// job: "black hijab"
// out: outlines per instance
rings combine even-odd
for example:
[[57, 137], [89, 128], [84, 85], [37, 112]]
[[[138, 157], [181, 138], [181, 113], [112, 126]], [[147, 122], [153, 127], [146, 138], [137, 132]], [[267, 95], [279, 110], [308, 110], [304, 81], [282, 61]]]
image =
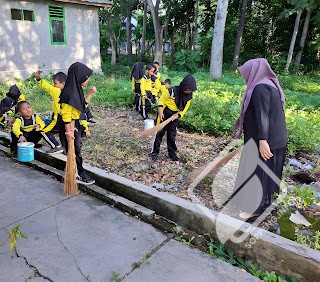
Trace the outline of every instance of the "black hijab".
[[181, 82], [179, 86], [176, 86], [169, 89], [169, 91], [170, 95], [172, 91], [174, 92], [175, 100], [175, 102], [177, 106], [180, 111], [183, 111], [188, 101], [192, 99], [192, 92], [191, 92], [187, 94], [183, 93], [184, 90], [190, 90], [194, 91], [197, 90], [195, 78], [190, 74], [188, 74]]
[[79, 110], [83, 112], [85, 111], [85, 99], [83, 91], [81, 84], [83, 83], [92, 75], [93, 71], [85, 65], [81, 63], [76, 62], [69, 67], [67, 80], [66, 81], [65, 86], [61, 93], [60, 98], [60, 104], [65, 103], [70, 105]]
[[9, 92], [6, 93], [7, 97], [9, 97], [15, 101], [16, 104], [21, 94], [19, 89], [16, 85], [12, 85], [9, 89]]
[[134, 78], [135, 80], [139, 80], [143, 77], [144, 73], [143, 69], [145, 64], [144, 62], [137, 62], [133, 67], [131, 75], [131, 79]]
[[7, 98], [2, 99], [0, 103], [0, 116], [9, 111], [15, 104], [15, 100], [9, 97], [5, 97]]

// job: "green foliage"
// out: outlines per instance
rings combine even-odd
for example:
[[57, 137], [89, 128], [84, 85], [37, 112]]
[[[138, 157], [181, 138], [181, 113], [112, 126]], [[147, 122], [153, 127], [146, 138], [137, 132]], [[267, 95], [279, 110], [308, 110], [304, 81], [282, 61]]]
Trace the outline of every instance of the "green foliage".
[[282, 276], [278, 276], [274, 271], [270, 272], [266, 271], [263, 271], [253, 264], [246, 264], [244, 258], [240, 257], [236, 257], [234, 251], [226, 246], [220, 242], [216, 243], [210, 234], [204, 234], [207, 243], [208, 249], [208, 253], [212, 256], [229, 263], [244, 270], [261, 279], [268, 282], [293, 282], [298, 280], [294, 277], [287, 280]]
[[320, 206], [320, 196], [318, 192], [311, 186], [306, 187], [298, 186], [297, 186], [288, 193], [287, 194], [283, 194], [278, 197], [278, 202], [283, 205], [288, 206], [294, 206], [298, 208], [300, 208], [308, 206], [314, 204], [319, 204]]
[[111, 281], [116, 282], [120, 282], [122, 280], [119, 273], [112, 271], [112, 274]]
[[200, 52], [196, 52], [193, 55], [191, 50], [183, 50], [183, 49], [176, 53], [175, 60], [175, 64], [179, 66], [181, 71], [182, 70], [187, 71], [192, 73], [195, 72], [201, 59]]
[[301, 244], [305, 246], [316, 250], [320, 250], [320, 231], [316, 231], [315, 234], [315, 236], [306, 236], [298, 234], [296, 236], [296, 241]]

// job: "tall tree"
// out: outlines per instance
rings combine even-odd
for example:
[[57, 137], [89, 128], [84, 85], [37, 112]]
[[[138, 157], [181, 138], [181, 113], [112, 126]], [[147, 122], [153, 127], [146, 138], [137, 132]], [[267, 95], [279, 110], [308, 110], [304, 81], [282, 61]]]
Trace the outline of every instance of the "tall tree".
[[126, 26], [127, 44], [127, 54], [128, 64], [130, 65], [132, 62], [132, 29], [131, 20], [132, 16], [131, 3], [128, 3], [126, 6]]
[[302, 33], [299, 44], [299, 50], [296, 56], [295, 61], [295, 65], [294, 72], [298, 72], [300, 67], [301, 61], [302, 56], [305, 43], [308, 31], [310, 21], [312, 10], [311, 8], [307, 10], [307, 13], [305, 19]]
[[228, 0], [218, 0], [216, 12], [215, 16], [215, 20], [213, 34], [211, 53], [210, 68], [210, 73], [211, 77], [215, 78], [219, 78], [222, 76], [223, 54], [224, 35], [225, 29], [225, 24], [227, 15], [228, 5]]
[[199, 6], [199, 2], [200, 1], [196, 0], [195, 3], [194, 21], [194, 29], [192, 35], [192, 45], [191, 47], [193, 55], [195, 53], [196, 41], [196, 37], [198, 30], [198, 22]]
[[294, 48], [298, 32], [300, 20], [302, 12], [302, 10], [298, 10], [296, 13], [296, 18], [294, 27], [293, 32], [289, 49], [288, 53], [287, 60], [285, 68], [285, 72], [288, 72], [289, 68], [290, 65], [292, 60]]
[[247, 0], [242, 0], [239, 18], [239, 22], [236, 39], [236, 44], [234, 52], [233, 61], [233, 66], [236, 67], [238, 66], [239, 62], [241, 46], [243, 34], [245, 23], [245, 19], [247, 8]]
[[142, 40], [141, 51], [141, 57], [145, 52], [146, 38], [147, 22], [147, 0], [144, 0], [143, 3], [143, 25], [142, 38], [141, 42]]
[[154, 61], [158, 61], [161, 67], [162, 63], [162, 56], [163, 52], [162, 48], [163, 40], [163, 29], [160, 22], [159, 14], [159, 10], [160, 0], [155, 0], [155, 5], [153, 4], [153, 0], [147, 0], [150, 11], [152, 16], [154, 29], [155, 47], [155, 52]]

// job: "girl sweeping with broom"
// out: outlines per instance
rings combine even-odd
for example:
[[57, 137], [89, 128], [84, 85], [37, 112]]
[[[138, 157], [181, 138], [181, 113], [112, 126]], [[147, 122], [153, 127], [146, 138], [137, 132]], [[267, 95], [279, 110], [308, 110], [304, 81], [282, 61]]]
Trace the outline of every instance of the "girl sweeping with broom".
[[176, 138], [178, 119], [181, 118], [185, 114], [189, 107], [192, 97], [192, 92], [197, 90], [196, 81], [192, 75], [188, 74], [181, 82], [179, 86], [176, 86], [169, 89], [160, 97], [158, 104], [158, 113], [157, 124], [165, 120], [171, 119], [171, 122], [166, 125], [162, 130], [158, 132], [155, 138], [151, 155], [152, 160], [157, 160], [160, 150], [160, 145], [163, 137], [167, 130], [167, 143], [168, 153], [171, 160], [176, 161], [180, 161], [176, 154], [177, 148], [175, 140]]
[[[82, 142], [80, 132], [79, 130], [80, 126], [79, 120], [81, 112], [85, 112], [85, 99], [82, 87], [87, 86], [89, 79], [93, 72], [92, 70], [82, 63], [76, 62], [71, 65], [68, 71], [68, 77], [66, 81], [65, 86], [61, 93], [60, 98], [62, 122], [63, 124], [59, 127], [63, 131], [61, 135], [67, 142], [68, 146], [67, 150], [68, 154], [66, 170], [64, 190], [66, 194], [73, 194], [77, 192], [76, 177], [76, 173], [75, 169], [77, 168], [78, 182], [87, 185], [93, 184], [96, 181], [87, 175], [83, 167], [83, 160], [81, 154]], [[61, 140], [62, 144], [66, 144], [66, 143]]]

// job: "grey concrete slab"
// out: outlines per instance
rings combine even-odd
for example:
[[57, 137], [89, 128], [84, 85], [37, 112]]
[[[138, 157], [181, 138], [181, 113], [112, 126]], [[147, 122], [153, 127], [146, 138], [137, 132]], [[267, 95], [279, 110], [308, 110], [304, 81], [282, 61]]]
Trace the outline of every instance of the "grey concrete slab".
[[[148, 224], [121, 212], [88, 195], [80, 194], [73, 197], [65, 197], [62, 192], [62, 184], [46, 175], [33, 170], [0, 155], [0, 180], [2, 180], [0, 188], [0, 205], [1, 211], [0, 220], [0, 243], [6, 236], [6, 231], [10, 231], [15, 225], [18, 220], [21, 225], [21, 230], [28, 238], [18, 240], [15, 252], [1, 254], [4, 248], [0, 245], [0, 281], [10, 282], [35, 281], [66, 281], [70, 282], [87, 281], [111, 281], [113, 271], [122, 277], [128, 274], [125, 281], [221, 281], [256, 281], [253, 277], [226, 263], [213, 259], [208, 255], [172, 240], [167, 243], [167, 237], [161, 232]], [[145, 263], [138, 269], [132, 271], [132, 264], [138, 262], [154, 250], [158, 250], [149, 259], [150, 264]]]
[[209, 255], [174, 240], [170, 240], [138, 268], [128, 275], [122, 282], [140, 282], [144, 281], [153, 282], [171, 281], [178, 282], [234, 282], [232, 281], [250, 282], [261, 281], [261, 280], [227, 263], [212, 257]]
[[22, 164], [14, 162], [9, 158], [0, 155], [0, 209], [1, 213], [0, 218], [0, 230], [6, 226], [33, 214], [66, 199], [62, 191], [62, 184], [51, 178]]
[[23, 229], [28, 238], [17, 247], [18, 254], [28, 258], [29, 263], [36, 266], [40, 273], [55, 281], [85, 281], [84, 276], [89, 277], [90, 281], [109, 281], [114, 271], [123, 275], [131, 270], [132, 263], [139, 261], [147, 253], [162, 243], [167, 237], [151, 226], [145, 223], [124, 214], [108, 206], [97, 200], [84, 195], [79, 195], [22, 221]]

